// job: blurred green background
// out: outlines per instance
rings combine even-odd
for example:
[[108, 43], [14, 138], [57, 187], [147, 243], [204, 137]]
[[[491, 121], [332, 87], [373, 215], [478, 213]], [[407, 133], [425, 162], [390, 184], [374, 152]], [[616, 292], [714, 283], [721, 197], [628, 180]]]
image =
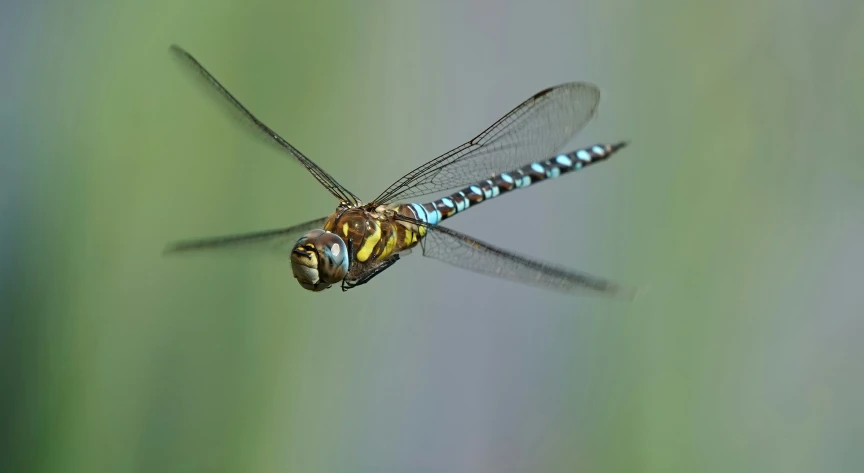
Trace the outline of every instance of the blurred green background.
[[[864, 382], [862, 378], [864, 186], [864, 3], [851, 1], [596, 1], [281, 2], [218, 0], [127, 2], [6, 2], [0, 15], [3, 67], [0, 256], [2, 387], [0, 472], [625, 472], [856, 472], [864, 460]], [[169, 53], [173, 41], [192, 52], [255, 113], [361, 197], [369, 199], [406, 171], [468, 139], [532, 93], [571, 79], [593, 81], [604, 91], [600, 115], [571, 146], [629, 138], [633, 145], [608, 163], [495, 201], [452, 221], [452, 226], [485, 240], [644, 288], [635, 303], [565, 296], [475, 275], [413, 255], [360, 290], [307, 293], [294, 282], [286, 258], [227, 255], [162, 258], [162, 246], [172, 240], [285, 226], [329, 213], [336, 204], [303, 169], [239, 128]]]

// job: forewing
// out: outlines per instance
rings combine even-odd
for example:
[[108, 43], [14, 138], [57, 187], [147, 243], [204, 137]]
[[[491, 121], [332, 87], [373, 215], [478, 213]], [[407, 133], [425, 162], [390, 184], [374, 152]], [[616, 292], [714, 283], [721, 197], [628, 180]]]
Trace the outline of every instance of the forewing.
[[286, 228], [247, 233], [181, 241], [170, 244], [164, 250], [164, 254], [186, 253], [204, 250], [247, 250], [271, 252], [290, 252], [297, 240], [307, 232], [316, 229], [322, 228], [327, 218], [323, 217]]
[[196, 59], [189, 53], [177, 45], [172, 45], [171, 49], [175, 54], [205, 79], [211, 90], [215, 91], [228, 103], [232, 105], [232, 109], [240, 114], [242, 120], [253, 127], [258, 134], [265, 137], [269, 143], [275, 144], [281, 151], [289, 153], [297, 160], [332, 194], [344, 203], [357, 204], [358, 200], [356, 196], [339, 183], [331, 176], [292, 145], [256, 117], [237, 99]]
[[398, 180], [374, 200], [374, 204], [391, 203], [469, 185], [503, 172], [507, 172], [535, 161], [546, 159], [555, 154], [587, 124], [594, 115], [599, 103], [600, 91], [595, 85], [583, 82], [573, 82], [551, 87], [536, 94], [518, 106], [473, 139], [417, 168]]

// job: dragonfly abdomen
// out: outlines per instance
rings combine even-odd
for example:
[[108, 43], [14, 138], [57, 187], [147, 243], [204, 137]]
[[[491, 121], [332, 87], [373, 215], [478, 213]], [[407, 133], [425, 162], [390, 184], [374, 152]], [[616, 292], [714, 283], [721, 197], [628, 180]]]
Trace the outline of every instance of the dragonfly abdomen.
[[545, 180], [553, 179], [569, 172], [579, 170], [587, 166], [607, 159], [617, 151], [626, 146], [626, 141], [613, 144], [600, 144], [559, 155], [541, 162], [530, 163], [513, 171], [499, 174], [491, 178], [467, 187], [450, 195], [428, 203], [420, 204], [406, 204], [412, 207], [419, 220], [433, 225], [466, 210], [472, 206], [519, 188], [524, 188]]

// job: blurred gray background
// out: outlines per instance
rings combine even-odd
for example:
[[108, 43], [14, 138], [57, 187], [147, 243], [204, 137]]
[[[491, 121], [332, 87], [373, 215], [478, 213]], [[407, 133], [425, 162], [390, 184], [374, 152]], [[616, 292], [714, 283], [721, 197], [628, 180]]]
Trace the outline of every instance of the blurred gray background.
[[[845, 472], [860, 469], [864, 426], [861, 361], [864, 167], [861, 159], [864, 100], [864, 3], [849, 1], [678, 2], [584, 1], [291, 2], [216, 0], [128, 2], [45, 2], [2, 6], [3, 66], [0, 255], [3, 450], [0, 470], [14, 472], [584, 472]], [[162, 258], [162, 246], [172, 240], [285, 226], [332, 212], [336, 202], [298, 165], [238, 127], [168, 52], [174, 41], [191, 51], [257, 115], [362, 198], [370, 199], [402, 174], [475, 135], [519, 102], [547, 86], [574, 80], [594, 81], [603, 91], [600, 114], [569, 147], [626, 139], [633, 144], [607, 163], [488, 203], [447, 223], [483, 240], [643, 288], [635, 303], [572, 297], [475, 275], [414, 255], [355, 292], [306, 293], [293, 279], [286, 258], [211, 254], [185, 258]]]

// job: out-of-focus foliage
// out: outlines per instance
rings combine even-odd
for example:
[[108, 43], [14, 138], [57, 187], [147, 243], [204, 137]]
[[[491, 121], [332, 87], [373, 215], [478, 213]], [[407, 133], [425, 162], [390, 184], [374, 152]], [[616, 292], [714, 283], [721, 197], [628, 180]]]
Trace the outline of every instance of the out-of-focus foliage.
[[[863, 250], [864, 7], [854, 2], [485, 2], [231, 2], [49, 2], [4, 8], [0, 18], [3, 98], [0, 110], [0, 288], [4, 310], [0, 319], [2, 472], [293, 472], [760, 471], [853, 471], [861, 462], [864, 386], [860, 378]], [[467, 139], [527, 96], [551, 84], [590, 79], [603, 89], [602, 113], [574, 144], [630, 139], [633, 145], [602, 166], [508, 196], [454, 219], [453, 226], [503, 246], [643, 287], [634, 304], [563, 296], [475, 275], [411, 256], [361, 290], [308, 294], [293, 281], [285, 256], [218, 255], [162, 258], [162, 245], [171, 240], [284, 226], [329, 213], [336, 203], [300, 168], [239, 128], [168, 52], [175, 41], [191, 51], [254, 112], [361, 197], [371, 198], [402, 173]]]

